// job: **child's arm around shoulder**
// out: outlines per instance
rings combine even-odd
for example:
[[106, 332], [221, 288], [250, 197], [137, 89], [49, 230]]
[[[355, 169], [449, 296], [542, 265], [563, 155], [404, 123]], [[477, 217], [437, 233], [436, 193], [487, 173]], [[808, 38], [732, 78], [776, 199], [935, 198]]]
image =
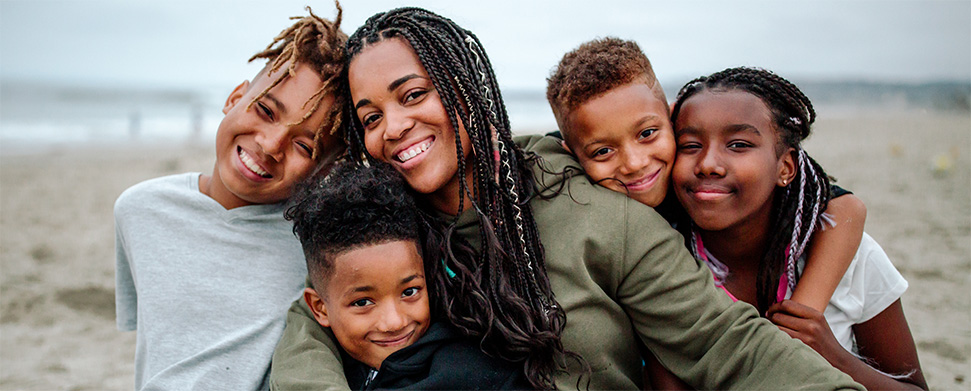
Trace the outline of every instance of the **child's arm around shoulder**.
[[791, 336], [802, 341], [815, 350], [835, 367], [849, 375], [868, 389], [884, 390], [889, 389], [926, 390], [927, 386], [919, 362], [915, 345], [899, 299], [868, 321], [853, 326], [853, 330], [860, 355], [870, 362], [872, 366], [843, 348], [836, 340], [825, 318], [821, 313], [801, 304], [788, 300], [773, 305], [769, 310], [767, 316], [770, 320]]
[[770, 307], [766, 317], [789, 335], [802, 341], [814, 349], [835, 367], [850, 375], [868, 389], [928, 389], [918, 359], [916, 347], [902, 308], [900, 297], [908, 284], [894, 267], [885, 253], [873, 239], [864, 234], [858, 259], [853, 264], [854, 276], [851, 291], [863, 301], [858, 301], [859, 311], [854, 310], [852, 331], [859, 355], [852, 354], [840, 345], [823, 314], [807, 306], [791, 300], [785, 300]]
[[662, 365], [691, 386], [700, 389], [861, 389], [850, 377], [835, 369], [821, 357], [760, 318], [752, 306], [739, 302], [734, 303], [722, 292], [716, 289], [709, 269], [702, 263], [694, 259], [685, 247], [683, 238], [675, 231], [652, 209], [628, 198], [627, 207], [616, 212], [625, 220], [623, 253], [617, 260], [614, 254], [593, 254], [591, 258], [608, 259], [618, 278], [614, 290], [617, 303], [623, 307], [639, 337]]
[[863, 201], [852, 194], [846, 194], [830, 200], [825, 211], [835, 223], [815, 231], [812, 238], [807, 252], [808, 256], [802, 275], [791, 299], [823, 313], [833, 294], [855, 256], [862, 238], [867, 211]]

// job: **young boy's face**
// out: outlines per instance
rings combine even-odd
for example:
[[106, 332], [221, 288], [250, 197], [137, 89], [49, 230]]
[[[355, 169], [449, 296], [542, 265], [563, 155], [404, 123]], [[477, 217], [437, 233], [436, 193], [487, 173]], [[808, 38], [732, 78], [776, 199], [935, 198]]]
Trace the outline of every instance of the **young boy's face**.
[[305, 298], [320, 325], [331, 329], [340, 344], [350, 356], [376, 369], [390, 354], [412, 344], [422, 336], [429, 326], [430, 316], [422, 259], [414, 241], [393, 241], [353, 249], [337, 255], [333, 260], [332, 274], [325, 285], [322, 296], [309, 287], [305, 292]]
[[675, 155], [675, 142], [667, 104], [656, 96], [651, 87], [641, 81], [636, 81], [613, 89], [580, 105], [568, 115], [568, 129], [564, 133], [566, 144], [578, 159], [588, 176], [609, 189], [626, 194], [637, 201], [653, 207], [658, 205], [665, 199]]
[[226, 208], [283, 201], [290, 196], [293, 185], [307, 177], [319, 163], [329, 163], [342, 149], [340, 140], [332, 136], [323, 136], [317, 161], [311, 158], [315, 148], [314, 135], [325, 119], [334, 97], [327, 96], [312, 116], [302, 121], [303, 116], [311, 109], [306, 103], [322, 85], [321, 79], [311, 67], [301, 63], [296, 66], [294, 74], [286, 78], [250, 106], [251, 102], [286, 69], [286, 64], [274, 73], [262, 72], [251, 82], [243, 81], [228, 97], [223, 110], [225, 116], [218, 128], [216, 139], [216, 162], [208, 194]]

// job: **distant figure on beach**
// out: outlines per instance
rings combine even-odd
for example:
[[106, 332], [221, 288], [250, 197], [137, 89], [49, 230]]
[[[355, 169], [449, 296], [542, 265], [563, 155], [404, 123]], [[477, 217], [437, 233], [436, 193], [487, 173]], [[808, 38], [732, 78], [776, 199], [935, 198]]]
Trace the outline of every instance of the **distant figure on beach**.
[[267, 48], [251, 57], [268, 61], [251, 81], [243, 81], [227, 97], [216, 136], [216, 163], [210, 175], [194, 172], [153, 179], [137, 184], [120, 195], [115, 204], [116, 240], [116, 316], [119, 330], [136, 330], [135, 389], [263, 390], [268, 388], [267, 378], [272, 352], [283, 331], [287, 306], [301, 295], [307, 272], [302, 250], [282, 212], [295, 184], [327, 166], [346, 149], [336, 134], [344, 101], [335, 92], [344, 63], [342, 49], [347, 36], [339, 30], [341, 10], [338, 5], [336, 21], [330, 22], [311, 13], [284, 30]]
[[[401, 8], [374, 15], [348, 39], [348, 146], [352, 160], [387, 162], [402, 174], [418, 201], [424, 240], [428, 285], [435, 287], [431, 308], [464, 335], [475, 339], [485, 352], [518, 364], [534, 389], [639, 389], [642, 384], [642, 362], [638, 344], [643, 343], [695, 387], [706, 389], [860, 389], [848, 376], [831, 367], [819, 355], [759, 317], [751, 305], [735, 302], [714, 287], [710, 271], [687, 251], [680, 236], [652, 208], [591, 183], [580, 172], [579, 164], [551, 137], [512, 138], [505, 106], [487, 56], [476, 36], [445, 17], [417, 8]], [[319, 327], [303, 299], [292, 306], [285, 333], [274, 354], [270, 382], [274, 389], [347, 389], [335, 341]]]
[[326, 176], [314, 177], [296, 191], [286, 214], [303, 246], [311, 286], [305, 289], [304, 299], [319, 324], [331, 331], [343, 350], [344, 373], [351, 388], [359, 390], [369, 389], [469, 390], [528, 389], [521, 368], [513, 363], [485, 355], [475, 343], [444, 322], [435, 319], [430, 313], [429, 298], [436, 293], [427, 286], [425, 276], [427, 267], [422, 257], [418, 210], [400, 175], [389, 165], [379, 162], [363, 165], [353, 162], [341, 162]]

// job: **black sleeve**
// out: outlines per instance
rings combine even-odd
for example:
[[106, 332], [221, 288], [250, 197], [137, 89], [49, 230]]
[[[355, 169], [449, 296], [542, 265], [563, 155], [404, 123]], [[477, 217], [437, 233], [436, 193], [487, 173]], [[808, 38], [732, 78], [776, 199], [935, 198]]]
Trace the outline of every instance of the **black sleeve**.
[[830, 192], [831, 190], [831, 199], [837, 198], [841, 196], [849, 194], [853, 194], [852, 192], [837, 185], [831, 183], [830, 188], [831, 186]]

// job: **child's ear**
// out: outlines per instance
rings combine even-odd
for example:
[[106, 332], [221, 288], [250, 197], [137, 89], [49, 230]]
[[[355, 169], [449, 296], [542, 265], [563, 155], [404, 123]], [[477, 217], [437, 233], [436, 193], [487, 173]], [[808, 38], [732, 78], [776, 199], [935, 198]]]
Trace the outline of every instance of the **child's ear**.
[[796, 175], [797, 163], [797, 151], [793, 148], [789, 148], [780, 158], [778, 166], [779, 168], [779, 175], [777, 183], [778, 186], [785, 187], [793, 181]]
[[328, 317], [326, 308], [324, 302], [314, 289], [309, 287], [304, 289], [304, 299], [314, 316], [314, 317], [321, 326], [328, 327], [330, 323]]
[[245, 80], [237, 86], [229, 95], [222, 110], [223, 113], [226, 114], [234, 107], [245, 94], [248, 91], [250, 83], [248, 80]]

